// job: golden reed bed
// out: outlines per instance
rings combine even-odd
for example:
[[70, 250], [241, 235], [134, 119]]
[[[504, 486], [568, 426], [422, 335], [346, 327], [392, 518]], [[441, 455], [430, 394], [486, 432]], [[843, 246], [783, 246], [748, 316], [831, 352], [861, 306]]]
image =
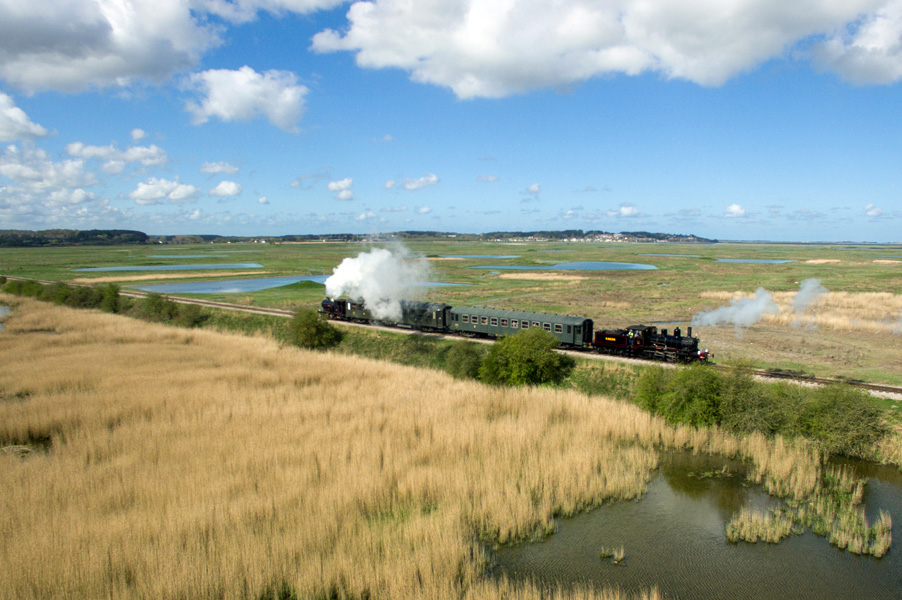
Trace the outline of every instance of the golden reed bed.
[[[792, 302], [797, 292], [777, 292], [772, 294], [774, 301], [779, 308], [779, 313], [768, 313], [762, 316], [762, 321], [779, 325], [798, 327], [814, 326], [825, 329], [879, 333], [902, 333], [902, 295], [883, 292], [828, 292], [816, 297], [802, 312], [796, 312]], [[751, 298], [755, 294], [738, 291], [734, 292], [722, 292], [710, 291], [701, 293], [701, 298], [719, 301], [724, 303], [745, 298]]]
[[50, 439], [50, 451], [0, 454], [0, 598], [255, 598], [286, 585], [303, 599], [336, 591], [345, 598], [621, 598], [619, 591], [559, 590], [549, 594], [533, 586], [486, 578], [483, 540], [502, 543], [550, 533], [555, 516], [583, 510], [606, 500], [641, 495], [657, 463], [656, 448], [682, 448], [747, 457], [768, 488], [797, 497], [811, 492], [819, 477], [818, 454], [808, 447], [756, 437], [741, 440], [718, 431], [675, 428], [629, 404], [547, 389], [499, 389], [453, 380], [442, 373], [283, 347], [269, 339], [158, 326], [105, 314], [57, 307], [0, 294], [0, 302], [14, 307], [0, 332], [0, 445], [32, 445]]

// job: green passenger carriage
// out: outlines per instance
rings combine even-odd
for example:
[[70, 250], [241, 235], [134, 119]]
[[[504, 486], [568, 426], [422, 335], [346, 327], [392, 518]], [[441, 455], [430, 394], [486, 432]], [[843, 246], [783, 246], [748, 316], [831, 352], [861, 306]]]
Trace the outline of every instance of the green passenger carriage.
[[588, 347], [592, 344], [593, 321], [584, 317], [579, 317], [474, 307], [459, 306], [450, 308], [448, 312], [448, 329], [459, 334], [481, 337], [492, 337], [511, 336], [522, 330], [539, 327], [549, 332], [565, 347]]

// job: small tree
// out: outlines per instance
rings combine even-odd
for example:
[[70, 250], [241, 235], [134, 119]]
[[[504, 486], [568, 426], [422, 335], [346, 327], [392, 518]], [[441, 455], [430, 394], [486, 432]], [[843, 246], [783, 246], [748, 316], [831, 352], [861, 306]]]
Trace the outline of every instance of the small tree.
[[298, 346], [309, 349], [324, 349], [336, 345], [341, 341], [342, 335], [340, 331], [329, 323], [313, 309], [302, 308], [297, 310], [289, 325], [289, 336], [290, 342]]
[[468, 342], [458, 342], [451, 347], [446, 355], [445, 368], [449, 374], [458, 379], [478, 379], [481, 365], [486, 353], [483, 347], [479, 344]]
[[502, 338], [492, 346], [479, 369], [480, 379], [488, 383], [499, 385], [537, 385], [545, 383], [557, 383], [563, 380], [570, 372], [576, 363], [572, 358], [553, 351], [558, 345], [557, 339], [550, 333], [540, 328], [532, 328], [509, 337]]

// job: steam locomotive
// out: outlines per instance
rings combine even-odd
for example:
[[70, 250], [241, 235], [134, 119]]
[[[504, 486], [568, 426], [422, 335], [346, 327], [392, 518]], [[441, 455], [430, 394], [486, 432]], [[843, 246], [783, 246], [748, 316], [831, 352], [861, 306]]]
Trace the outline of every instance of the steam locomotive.
[[469, 337], [494, 338], [512, 335], [522, 330], [540, 327], [554, 336], [563, 348], [670, 362], [707, 362], [712, 355], [705, 349], [699, 349], [699, 339], [692, 336], [692, 327], [688, 328], [686, 337], [682, 335], [679, 326], [670, 335], [667, 329], [658, 330], [656, 326], [634, 325], [624, 329], [609, 329], [595, 330], [591, 318], [473, 307], [413, 301], [400, 301], [400, 314], [392, 318], [378, 318], [363, 302], [327, 298], [322, 301], [320, 312], [331, 319], [367, 324], [378, 324], [422, 331], [457, 334]]

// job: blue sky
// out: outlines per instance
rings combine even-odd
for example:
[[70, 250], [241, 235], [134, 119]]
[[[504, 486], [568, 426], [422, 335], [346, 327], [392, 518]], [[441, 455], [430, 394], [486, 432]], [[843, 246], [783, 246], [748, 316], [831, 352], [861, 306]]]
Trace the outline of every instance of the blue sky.
[[125, 228], [156, 234], [200, 233], [254, 235], [431, 230], [471, 232], [564, 229], [692, 233], [714, 239], [902, 242], [902, 0], [807, 0], [793, 3], [767, 0], [555, 0], [379, 0], [353, 3], [330, 0], [89, 0], [0, 1], [0, 229]]

